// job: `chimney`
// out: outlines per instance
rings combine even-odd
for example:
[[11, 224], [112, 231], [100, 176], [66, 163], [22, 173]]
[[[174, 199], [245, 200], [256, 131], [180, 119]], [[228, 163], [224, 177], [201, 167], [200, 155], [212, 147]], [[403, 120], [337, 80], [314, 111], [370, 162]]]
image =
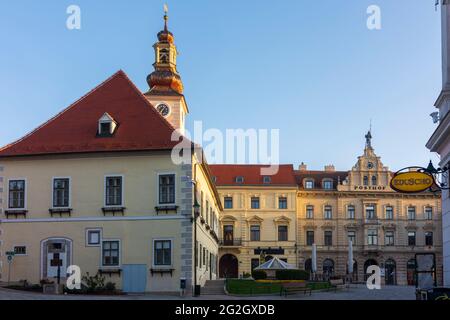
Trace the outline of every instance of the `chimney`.
[[326, 173], [327, 172], [335, 172], [335, 166], [333, 165], [325, 165], [324, 169]]
[[305, 171], [307, 170], [307, 166], [303, 161], [299, 166], [299, 171]]

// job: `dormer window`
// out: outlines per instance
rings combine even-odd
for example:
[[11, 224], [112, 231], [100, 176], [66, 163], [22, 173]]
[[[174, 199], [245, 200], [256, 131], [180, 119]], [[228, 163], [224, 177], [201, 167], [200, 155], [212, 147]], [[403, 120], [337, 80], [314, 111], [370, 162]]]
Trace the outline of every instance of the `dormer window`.
[[117, 126], [117, 124], [111, 116], [107, 113], [106, 113], [99, 119], [98, 124], [98, 136], [104, 137], [108, 137], [113, 135]]
[[308, 179], [304, 181], [304, 185], [305, 189], [313, 189], [314, 187], [314, 180], [310, 179]]
[[244, 177], [242, 176], [238, 176], [235, 178], [235, 182], [240, 184], [244, 183]]
[[328, 180], [323, 180], [322, 185], [323, 189], [327, 189], [328, 190], [333, 189], [333, 180], [327, 179]]
[[269, 176], [263, 176], [263, 183], [266, 184], [270, 184], [271, 182], [271, 177]]

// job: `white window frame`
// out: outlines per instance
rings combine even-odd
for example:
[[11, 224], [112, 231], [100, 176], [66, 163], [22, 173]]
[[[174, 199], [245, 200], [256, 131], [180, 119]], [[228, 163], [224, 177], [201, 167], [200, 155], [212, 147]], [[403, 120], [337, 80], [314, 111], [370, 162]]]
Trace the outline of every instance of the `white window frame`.
[[[104, 190], [103, 197], [103, 204], [105, 208], [122, 207], [124, 207], [125, 199], [124, 200], [125, 179], [123, 174], [106, 174], [108, 175], [104, 175], [104, 185], [103, 192]], [[121, 204], [119, 205], [107, 205], [106, 202], [106, 190], [107, 182], [106, 184], [107, 178], [114, 178], [116, 177], [121, 177], [122, 182], [121, 189]]]
[[[235, 183], [242, 184], [245, 182], [244, 176], [237, 176], [235, 179]], [[240, 180], [242, 181], [237, 181]]]
[[[157, 269], [169, 269], [173, 268], [174, 262], [174, 238], [153, 238], [152, 241], [152, 250], [151, 248], [152, 255], [152, 259], [151, 257], [152, 263], [152, 268]], [[171, 264], [169, 265], [155, 265], [156, 256], [155, 251], [155, 242], [158, 241], [170, 241], [171, 245]]]
[[[52, 177], [51, 184], [51, 195], [52, 193], [51, 200], [51, 208], [54, 209], [62, 209], [71, 208], [72, 198], [72, 182], [71, 177], [55, 176], [56, 177]], [[68, 179], [69, 181], [69, 197], [68, 206], [64, 207], [55, 207], [54, 204], [54, 181], [57, 179]]]
[[[332, 220], [333, 218], [333, 207], [334, 206], [327, 204], [323, 206], [323, 219], [326, 220]], [[326, 214], [326, 209], [327, 207], [331, 208], [330, 213], [330, 217], [328, 218]]]
[[[305, 219], [311, 220], [315, 218], [314, 217], [315, 206], [311, 204], [307, 204], [305, 207]], [[312, 213], [311, 217], [309, 217], [308, 212], [308, 207], [311, 207], [312, 209]]]
[[[387, 220], [394, 220], [395, 212], [395, 208], [394, 206], [389, 204], [384, 207], [384, 219]], [[388, 218], [388, 208], [391, 208], [392, 210], [392, 217], [390, 218]]]
[[[433, 206], [429, 205], [425, 205], [427, 206], [424, 206], [424, 220], [431, 221], [434, 219], [434, 211]], [[431, 211], [431, 219], [429, 219], [427, 209], [430, 209]]]
[[[322, 188], [325, 190], [333, 190], [333, 186], [334, 182], [333, 180], [329, 178], [326, 178], [322, 180]], [[331, 183], [331, 187], [329, 188], [327, 188], [325, 187], [326, 183]]]
[[[315, 183], [314, 179], [310, 178], [305, 178], [304, 181], [304, 188], [307, 189], [314, 189], [315, 187]], [[310, 182], [312, 183], [312, 187], [310, 188], [307, 187], [307, 183]]]
[[[102, 245], [102, 228], [86, 228], [85, 233], [85, 243], [86, 247], [101, 247]], [[94, 231], [95, 232], [99, 232], [99, 243], [97, 244], [90, 244], [89, 241], [89, 233]]]
[[[156, 184], [157, 188], [156, 189], [156, 193], [157, 201], [158, 206], [165, 206], [176, 205], [177, 201], [177, 176], [176, 172], [158, 172], [157, 175], [156, 180]], [[159, 184], [160, 180], [160, 176], [162, 176], [163, 175], [174, 175], [174, 202], [172, 203], [160, 203], [160, 192], [159, 194], [160, 186]]]
[[[356, 207], [355, 205], [351, 203], [346, 206], [346, 219], [351, 220], [355, 220], [356, 218]], [[353, 209], [353, 215], [351, 218], [349, 214], [350, 212], [350, 207], [354, 208]]]
[[[7, 206], [6, 210], [10, 211], [14, 211], [14, 210], [18, 211], [27, 210], [27, 200], [28, 182], [26, 178], [10, 178], [8, 179], [7, 180], [7, 191], [6, 195], [7, 199]], [[10, 181], [16, 181], [18, 180], [22, 180], [25, 182], [24, 199], [24, 207], [22, 208], [11, 208], [10, 205], [10, 196], [9, 189]]]
[[[103, 269], [116, 269], [121, 268], [122, 262], [122, 246], [121, 239], [101, 239], [100, 254], [100, 268]], [[103, 243], [105, 242], [109, 242], [111, 241], [115, 241], [119, 242], [119, 255], [118, 257], [119, 261], [118, 265], [114, 266], [108, 265], [103, 265]]]
[[[367, 233], [367, 245], [372, 246], [377, 246], [379, 242], [378, 239], [379, 234], [378, 230], [374, 229], [369, 229]], [[375, 239], [375, 243], [370, 243], [369, 239], [373, 240], [374, 239]], [[373, 232], [373, 234], [370, 234], [370, 232]]]

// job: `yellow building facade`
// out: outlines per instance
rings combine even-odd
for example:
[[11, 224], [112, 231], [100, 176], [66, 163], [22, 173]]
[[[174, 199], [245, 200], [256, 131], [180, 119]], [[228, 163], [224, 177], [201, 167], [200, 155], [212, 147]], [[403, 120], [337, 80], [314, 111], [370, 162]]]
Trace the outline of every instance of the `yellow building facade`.
[[[155, 70], [148, 78], [150, 90], [143, 95], [121, 70], [62, 112], [23, 138], [0, 149], [0, 253], [0, 281], [26, 281], [35, 285], [43, 280], [64, 282], [67, 276], [66, 271], [71, 264], [79, 266], [83, 275], [103, 274], [106, 282], [115, 283], [117, 288], [127, 292], [158, 292], [179, 293], [182, 288], [189, 294], [194, 285], [203, 286], [206, 281], [217, 277], [219, 217], [222, 207], [206, 163], [200, 159], [202, 151], [188, 142], [189, 148], [183, 151], [185, 162], [174, 161], [173, 151], [179, 141], [171, 138], [177, 128], [182, 134], [188, 109], [185, 101], [180, 77], [176, 70], [176, 49], [166, 24], [155, 45]], [[7, 259], [6, 251], [15, 253], [11, 263]]]
[[[440, 194], [429, 192], [414, 194], [402, 194], [394, 192], [389, 185], [392, 174], [375, 153], [371, 143], [371, 132], [366, 135], [366, 144], [363, 155], [359, 157], [355, 166], [350, 171], [336, 171], [333, 165], [327, 165], [323, 171], [311, 171], [303, 164], [291, 173], [297, 183], [287, 188], [264, 182], [264, 176], [251, 178], [259, 184], [245, 185], [239, 182], [248, 170], [233, 171], [233, 166], [229, 166], [226, 171], [213, 167], [213, 173], [225, 208], [221, 221], [221, 238], [225, 237], [230, 224], [234, 226], [235, 237], [238, 241], [222, 242], [220, 250], [220, 276], [226, 276], [224, 269], [234, 270], [233, 274], [238, 276], [251, 272], [252, 268], [257, 265], [260, 252], [265, 251], [266, 258], [277, 256], [302, 269], [311, 270], [312, 244], [317, 246], [317, 266], [319, 277], [346, 276], [347, 272], [349, 239], [353, 244], [354, 265], [352, 277], [354, 281], [362, 281], [366, 279], [368, 266], [375, 264], [381, 267], [384, 284], [414, 285], [415, 253], [434, 253], [436, 258], [436, 283], [442, 284], [442, 223]], [[283, 242], [278, 241], [276, 221], [281, 221], [289, 226], [289, 241]], [[289, 203], [288, 209], [280, 210], [275, 200], [280, 194], [289, 198], [295, 195], [295, 203]], [[260, 229], [260, 239], [268, 242], [251, 241], [251, 227], [259, 220], [264, 223]], [[252, 209], [251, 201], [256, 195], [268, 200], [268, 205], [259, 209]], [[233, 208], [225, 203], [232, 198]]]

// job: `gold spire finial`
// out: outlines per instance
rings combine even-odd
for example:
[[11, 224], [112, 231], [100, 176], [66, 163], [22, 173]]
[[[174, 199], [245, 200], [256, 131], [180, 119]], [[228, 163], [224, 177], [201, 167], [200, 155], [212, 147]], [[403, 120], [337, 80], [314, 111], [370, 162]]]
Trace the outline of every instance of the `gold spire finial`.
[[167, 25], [168, 17], [167, 13], [168, 15], [168, 8], [167, 4], [164, 4], [164, 30], [166, 31], [168, 30]]

